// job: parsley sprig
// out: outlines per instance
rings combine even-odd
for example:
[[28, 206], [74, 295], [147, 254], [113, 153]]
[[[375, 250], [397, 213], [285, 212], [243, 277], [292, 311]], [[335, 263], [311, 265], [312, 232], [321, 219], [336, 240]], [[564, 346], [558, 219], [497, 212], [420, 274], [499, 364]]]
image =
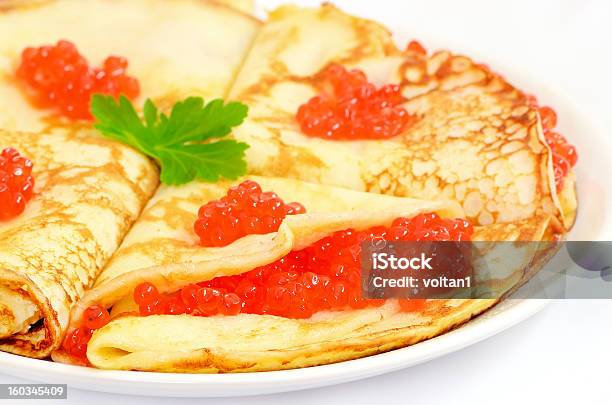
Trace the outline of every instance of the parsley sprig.
[[123, 96], [117, 101], [111, 96], [97, 94], [92, 97], [91, 111], [96, 120], [95, 127], [105, 136], [131, 146], [156, 160], [161, 169], [161, 183], [177, 185], [187, 183], [195, 179], [211, 182], [217, 181], [222, 177], [228, 179], [235, 179], [246, 173], [245, 149], [249, 148], [247, 144], [224, 138], [230, 133], [232, 128], [242, 124], [248, 112], [248, 106], [235, 102], [225, 103], [221, 98], [205, 103], [201, 97], [190, 97], [175, 104], [169, 115], [160, 112], [150, 99], [145, 102], [142, 120], [136, 111], [130, 100]]

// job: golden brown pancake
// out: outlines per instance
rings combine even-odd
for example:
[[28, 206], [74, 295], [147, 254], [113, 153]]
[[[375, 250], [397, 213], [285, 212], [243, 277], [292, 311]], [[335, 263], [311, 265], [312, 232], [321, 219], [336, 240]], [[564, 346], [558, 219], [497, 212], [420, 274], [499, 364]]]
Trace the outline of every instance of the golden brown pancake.
[[[84, 310], [95, 303], [112, 308], [112, 323], [95, 332], [88, 349], [88, 359], [97, 368], [175, 372], [231, 372], [273, 370], [318, 365], [360, 357], [415, 343], [449, 330], [494, 305], [496, 299], [432, 301], [423, 313], [401, 313], [393, 299], [381, 308], [372, 309], [321, 312], [306, 320], [297, 320], [265, 315], [218, 316], [207, 318], [191, 316], [129, 316], [137, 310], [132, 298], [134, 288], [145, 280], [155, 284], [161, 292], [173, 292], [188, 284], [208, 280], [219, 276], [240, 274], [276, 260], [291, 251], [303, 248], [335, 231], [348, 228], [365, 229], [375, 225], [386, 225], [399, 216], [410, 217], [422, 212], [436, 212], [445, 217], [461, 217], [464, 213], [455, 202], [416, 200], [355, 191], [306, 183], [290, 179], [254, 177], [264, 190], [273, 190], [286, 201], [301, 201], [307, 208], [308, 214], [287, 217], [278, 232], [265, 235], [249, 235], [224, 248], [205, 248], [200, 246], [192, 227], [202, 203], [222, 197], [231, 183], [193, 183], [180, 187], [162, 187], [130, 232], [110, 263], [100, 276], [96, 284], [72, 310], [70, 329], [78, 326]], [[550, 217], [537, 217], [511, 224], [476, 227], [474, 240], [540, 240], [550, 228]], [[503, 280], [505, 292], [519, 282], [531, 257], [517, 258], [509, 285]], [[54, 360], [73, 362], [64, 352], [55, 352]]]
[[[250, 105], [250, 117], [234, 136], [250, 144], [248, 159], [252, 174], [285, 177], [255, 177], [264, 188], [275, 190], [284, 200], [304, 202], [310, 213], [287, 218], [277, 233], [244, 237], [225, 248], [200, 248], [192, 228], [199, 205], [223, 195], [231, 183], [204, 184], [195, 182], [181, 187], [160, 187], [117, 251], [117, 244], [128, 228], [124, 226], [101, 257], [85, 270], [58, 270], [57, 261], [67, 251], [81, 258], [81, 248], [58, 246], [48, 263], [22, 265], [17, 276], [7, 269], [0, 273], [0, 336], [6, 336], [0, 349], [40, 358], [52, 351], [55, 361], [78, 362], [57, 347], [72, 306], [69, 332], [79, 325], [84, 310], [93, 303], [112, 308], [112, 323], [95, 332], [88, 349], [88, 360], [97, 368], [173, 372], [233, 372], [273, 370], [312, 366], [357, 358], [413, 344], [453, 329], [494, 305], [497, 299], [431, 301], [424, 312], [402, 313], [393, 299], [380, 308], [323, 312], [305, 320], [246, 314], [205, 318], [187, 315], [136, 317], [132, 289], [145, 280], [154, 283], [162, 293], [175, 291], [190, 283], [247, 272], [341, 229], [387, 225], [393, 218], [432, 211], [448, 217], [465, 217], [477, 224], [474, 240], [548, 240], [572, 225], [576, 209], [573, 173], [559, 195], [554, 188], [550, 148], [545, 144], [538, 112], [529, 106], [523, 93], [500, 77], [462, 56], [440, 51], [428, 57], [397, 50], [387, 29], [374, 22], [352, 17], [327, 4], [317, 10], [286, 6], [272, 13], [261, 32], [257, 21], [214, 1], [178, 0], [170, 10], [159, 0], [92, 0], [77, 7], [65, 0], [51, 0], [0, 9], [0, 35], [11, 34], [11, 40], [0, 45], [0, 127], [58, 132], [40, 136], [108, 145], [85, 127], [61, 128], [66, 122], [30, 106], [11, 77], [23, 47], [71, 39], [94, 65], [112, 53], [128, 57], [130, 73], [141, 81], [143, 97], [151, 97], [163, 108], [188, 95], [222, 97], [242, 65], [229, 97]], [[376, 84], [399, 83], [407, 100], [406, 109], [418, 117], [416, 124], [394, 139], [383, 141], [326, 141], [302, 135], [294, 118], [298, 107], [317, 93], [316, 76], [332, 62], [363, 69]], [[494, 286], [507, 294], [522, 283], [543, 263], [527, 256]], [[92, 233], [102, 215], [79, 224]], [[53, 282], [34, 277], [47, 267]], [[238, 8], [248, 9], [250, 1], [231, 0]], [[15, 229], [14, 237], [28, 236], [28, 229]], [[78, 242], [86, 245], [97, 239], [88, 236]], [[0, 265], [4, 234], [0, 224]], [[82, 294], [100, 272], [94, 288]], [[149, 162], [131, 150], [135, 161]], [[17, 258], [29, 247], [17, 246]], [[86, 206], [85, 216], [99, 208]], [[41, 241], [54, 240], [40, 231]], [[103, 189], [113, 195], [115, 184]], [[100, 274], [112, 251], [113, 258]], [[44, 256], [25, 253], [34, 260]], [[40, 30], [24, 29], [28, 26], [41, 26]], [[338, 188], [299, 181], [346, 187]]]
[[[70, 307], [93, 282], [157, 186], [158, 174], [155, 165], [135, 151], [102, 139], [89, 122], [70, 122], [31, 106], [13, 75], [24, 47], [55, 43], [60, 38], [74, 41], [91, 63], [97, 64], [110, 55], [124, 55], [130, 62], [129, 71], [140, 80], [143, 99], [150, 96], [164, 109], [186, 96], [201, 96], [207, 100], [224, 97], [260, 24], [256, 19], [223, 4], [235, 5], [244, 11], [250, 10], [251, 2], [239, 0], [218, 1], [196, 0], [177, 0], [168, 8], [167, 3], [159, 0], [95, 0], [77, 3], [65, 0], [19, 2], [7, 1], [0, 11], [0, 126], [10, 130], [1, 132], [0, 147], [14, 146], [34, 160], [41, 177], [38, 193], [40, 198], [26, 214], [10, 223], [0, 225], [0, 349], [34, 357], [45, 357], [58, 346], [68, 321]], [[17, 129], [39, 131], [39, 133], [13, 132]], [[90, 183], [78, 184], [80, 180], [92, 178]]]
[[[247, 122], [235, 131], [235, 137], [250, 144], [247, 156], [251, 174], [287, 177], [365, 191], [427, 199], [453, 199], [460, 202], [470, 220], [477, 224], [508, 223], [541, 214], [552, 214], [568, 228], [574, 222], [576, 206], [573, 175], [569, 176], [561, 195], [556, 194], [550, 149], [544, 141], [538, 110], [530, 107], [525, 95], [502, 78], [463, 56], [441, 51], [428, 56], [410, 52], [400, 52], [393, 44], [390, 33], [379, 24], [347, 15], [328, 4], [316, 10], [285, 6], [272, 13], [260, 32], [229, 96], [251, 106]], [[299, 107], [318, 93], [317, 77], [331, 62], [362, 69], [375, 84], [399, 83], [406, 100], [405, 108], [417, 117], [417, 122], [395, 138], [385, 140], [337, 141], [310, 137], [301, 133], [295, 115]]]
[[151, 98], [163, 109], [169, 108], [177, 101], [189, 96], [200, 96], [209, 99], [224, 96], [227, 85], [231, 83], [260, 24], [256, 19], [223, 4], [235, 5], [244, 10], [250, 10], [249, 1], [237, 0], [214, 1], [202, 0], [174, 0], [170, 8], [165, 0], [91, 0], [75, 2], [70, 0], [51, 0], [16, 2], [11, 0], [3, 2], [8, 6], [0, 11], [0, 128], [15, 130], [40, 131], [51, 124], [66, 123], [51, 111], [38, 109], [32, 106], [13, 76], [25, 47], [54, 44], [62, 38], [74, 42], [82, 55], [94, 66], [99, 66], [106, 57], [113, 55], [126, 57], [129, 63], [128, 74], [137, 78], [141, 86], [141, 97], [134, 103], [140, 107], [145, 98]]
[[35, 195], [21, 215], [9, 222], [0, 222], [0, 350], [32, 357], [44, 358], [58, 347], [68, 322], [70, 308], [89, 286], [114, 252], [158, 184], [158, 172], [153, 163], [130, 148], [106, 140], [73, 134], [33, 134], [0, 130], [0, 148], [12, 146], [34, 161]]

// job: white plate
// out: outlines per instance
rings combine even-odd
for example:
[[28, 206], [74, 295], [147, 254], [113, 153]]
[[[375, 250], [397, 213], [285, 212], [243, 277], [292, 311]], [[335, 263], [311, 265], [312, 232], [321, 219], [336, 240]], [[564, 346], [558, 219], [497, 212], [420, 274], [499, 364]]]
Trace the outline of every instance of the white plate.
[[[504, 302], [467, 324], [451, 332], [413, 346], [365, 358], [335, 364], [295, 370], [260, 373], [211, 375], [153, 373], [98, 370], [30, 359], [0, 352], [0, 369], [2, 373], [37, 381], [52, 383], [65, 383], [74, 388], [107, 392], [154, 396], [199, 397], [218, 397], [276, 393], [331, 385], [365, 378], [413, 366], [471, 345], [502, 331], [524, 320], [544, 307], [549, 302], [545, 300], [511, 300]], [[535, 79], [526, 77], [527, 70], [521, 73], [509, 71], [495, 60], [477, 52], [471, 54], [503, 71], [506, 77], [517, 86], [537, 94], [540, 100], [555, 107], [560, 115], [560, 131], [568, 135], [579, 151], [580, 159], [577, 170], [580, 205], [578, 220], [570, 238], [577, 240], [612, 240], [612, 217], [612, 201], [605, 180], [600, 176], [604, 173], [612, 173], [612, 161], [607, 154], [612, 148], [603, 130], [597, 128], [562, 95], [542, 87]], [[434, 41], [424, 36], [420, 36], [432, 48], [445, 45], [443, 40]], [[410, 37], [398, 29], [395, 34], [400, 43], [405, 43]]]
[[236, 374], [178, 374], [100, 370], [31, 359], [0, 352], [0, 369], [4, 373], [40, 382], [66, 384], [73, 388], [115, 393], [152, 396], [193, 397], [221, 397], [266, 394], [332, 385], [374, 376], [409, 367], [441, 356], [478, 342], [522, 321], [539, 311], [547, 304], [548, 300], [509, 300], [497, 306], [464, 326], [449, 333], [409, 347], [365, 358], [334, 364], [294, 370]]

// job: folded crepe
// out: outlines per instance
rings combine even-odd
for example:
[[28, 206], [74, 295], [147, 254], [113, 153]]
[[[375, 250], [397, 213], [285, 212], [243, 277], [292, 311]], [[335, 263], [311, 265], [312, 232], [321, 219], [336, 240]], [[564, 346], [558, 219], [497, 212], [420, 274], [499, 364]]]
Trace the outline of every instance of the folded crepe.
[[[154, 164], [133, 150], [102, 139], [89, 123], [68, 122], [30, 105], [15, 82], [14, 71], [22, 50], [27, 46], [46, 44], [62, 39], [74, 41], [91, 62], [96, 63], [111, 54], [126, 56], [130, 63], [129, 71], [141, 81], [142, 97], [150, 97], [164, 108], [187, 96], [201, 96], [208, 100], [224, 96], [236, 73], [259, 25], [258, 20], [220, 4], [238, 5], [246, 10], [252, 2], [230, 0], [220, 3], [203, 0], [180, 0], [167, 7], [167, 3], [159, 0], [95, 0], [78, 3], [63, 0], [8, 2], [0, 4], [0, 117], [0, 128], [38, 131], [33, 133], [3, 131], [0, 136], [0, 147], [14, 146], [35, 162], [38, 197], [25, 214], [9, 224], [0, 224], [0, 349], [32, 357], [46, 357], [58, 346], [67, 325], [70, 307], [92, 283], [157, 187], [159, 174]], [[78, 184], [82, 178], [89, 183]]]
[[70, 308], [90, 285], [116, 249], [158, 184], [158, 172], [153, 163], [130, 148], [103, 139], [80, 136], [76, 134], [32, 134], [0, 130], [0, 149], [11, 146], [34, 161], [35, 193], [24, 213], [10, 221], [0, 223], [0, 350], [37, 358], [46, 357], [59, 346], [68, 322]]
[[[95, 285], [72, 310], [70, 330], [79, 326], [84, 309], [96, 304], [111, 308], [112, 321], [94, 333], [87, 350], [88, 361], [97, 368], [170, 372], [236, 372], [274, 370], [311, 366], [362, 357], [415, 343], [433, 337], [461, 324], [495, 304], [496, 299], [454, 300], [431, 300], [424, 311], [411, 313], [399, 312], [397, 301], [389, 300], [383, 307], [320, 312], [308, 319], [289, 319], [276, 316], [245, 314], [204, 318], [190, 315], [160, 315], [140, 317], [132, 296], [135, 287], [145, 281], [153, 283], [161, 293], [174, 292], [189, 284], [242, 273], [275, 261], [293, 250], [301, 249], [336, 231], [351, 228], [359, 230], [379, 225], [389, 225], [396, 217], [410, 217], [425, 212], [435, 212], [444, 217], [463, 217], [463, 211], [456, 202], [425, 201], [366, 193], [278, 178], [250, 177], [261, 185], [263, 190], [274, 190], [284, 201], [299, 201], [308, 209], [307, 214], [286, 217], [277, 232], [263, 235], [248, 235], [223, 248], [200, 247], [193, 226], [199, 206], [225, 194], [231, 183], [207, 184], [193, 183], [180, 187], [162, 187], [129, 233], [107, 268], [102, 272]], [[558, 232], [551, 224], [549, 215], [508, 224], [477, 227], [473, 240], [540, 240]], [[520, 278], [533, 257], [516, 258], [515, 269]], [[59, 351], [52, 354], [56, 361], [76, 362], [64, 352]]]
[[[162, 0], [92, 0], [75, 2], [70, 0], [20, 1], [8, 0], [0, 4], [0, 113], [0, 128], [30, 131], [40, 131], [66, 122], [52, 112], [33, 107], [14, 77], [24, 47], [54, 44], [61, 39], [72, 41], [91, 64], [97, 66], [108, 56], [113, 55], [126, 57], [129, 63], [128, 74], [138, 79], [141, 86], [141, 99], [150, 98], [163, 109], [169, 108], [177, 101], [189, 96], [222, 97], [231, 82], [260, 24], [255, 18], [227, 6], [234, 6], [244, 11], [251, 11], [251, 0], [176, 0], [170, 3]], [[141, 100], [136, 100], [135, 105], [142, 105]]]
[[[247, 156], [251, 174], [287, 177], [358, 190], [427, 199], [452, 199], [460, 202], [468, 218], [480, 225], [511, 222], [542, 214], [551, 214], [568, 228], [573, 224], [576, 212], [575, 183], [573, 173], [569, 174], [560, 193], [555, 190], [551, 151], [545, 141], [538, 110], [532, 107], [524, 94], [495, 73], [463, 56], [444, 51], [428, 56], [409, 51], [401, 52], [394, 45], [389, 31], [374, 22], [350, 16], [327, 4], [318, 9], [305, 9], [286, 5], [272, 13], [260, 31], [229, 96], [250, 105], [249, 119], [235, 131], [235, 137], [250, 144]], [[417, 117], [417, 122], [393, 139], [345, 141], [327, 140], [303, 135], [295, 118], [298, 108], [318, 93], [317, 76], [332, 62], [363, 70], [371, 81], [378, 85], [393, 83], [401, 85], [406, 110]]]

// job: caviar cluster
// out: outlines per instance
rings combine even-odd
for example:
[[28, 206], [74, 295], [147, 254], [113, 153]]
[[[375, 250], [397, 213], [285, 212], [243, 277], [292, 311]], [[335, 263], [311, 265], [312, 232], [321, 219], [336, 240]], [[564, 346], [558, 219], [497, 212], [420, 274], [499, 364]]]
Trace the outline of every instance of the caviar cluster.
[[427, 55], [427, 51], [425, 47], [418, 41], [414, 40], [411, 40], [406, 47], [406, 51], [411, 52], [422, 55]]
[[28, 201], [32, 198], [35, 181], [32, 172], [33, 164], [31, 160], [22, 156], [15, 148], [5, 148], [0, 155], [0, 221], [9, 220], [19, 215], [23, 212]]
[[21, 62], [16, 73], [18, 78], [24, 83], [34, 102], [42, 108], [52, 108], [57, 110], [63, 115], [71, 119], [92, 119], [90, 112], [90, 101], [92, 94], [99, 93], [111, 95], [117, 97], [122, 94], [131, 99], [138, 96], [140, 89], [137, 79], [127, 75], [126, 71], [128, 63], [124, 57], [110, 56], [105, 60], [102, 68], [93, 68], [89, 66], [87, 61], [78, 51], [75, 45], [69, 41], [61, 40], [54, 46], [28, 47], [22, 53]]
[[342, 65], [332, 64], [321, 74], [320, 87], [321, 93], [311, 99], [299, 108], [296, 117], [303, 133], [312, 136], [335, 140], [374, 139], [383, 139], [392, 137], [399, 134], [414, 121], [414, 117], [409, 114], [401, 105], [404, 101], [399, 85], [386, 85], [378, 89], [373, 84], [368, 82], [366, 75], [362, 71], [356, 70], [347, 71]]
[[81, 326], [77, 328], [67, 335], [63, 343], [63, 347], [66, 352], [71, 355], [80, 358], [85, 358], [86, 356], [87, 346], [92, 335], [95, 330], [101, 328], [110, 322], [110, 315], [106, 308], [98, 305], [94, 305], [87, 308], [84, 312]]
[[264, 234], [277, 231], [282, 221], [286, 215], [294, 215], [304, 213], [306, 209], [299, 203], [295, 202], [287, 204], [273, 192], [263, 192], [258, 183], [250, 180], [246, 180], [240, 184], [230, 188], [225, 196], [218, 200], [211, 201], [200, 208], [197, 219], [194, 224], [194, 231], [200, 238], [200, 245], [210, 247], [220, 247], [225, 246], [240, 238], [249, 234]]
[[[411, 219], [397, 218], [390, 227], [379, 226], [363, 231], [343, 230], [324, 238], [302, 250], [292, 252], [275, 262], [240, 275], [220, 277], [208, 281], [190, 285], [173, 294], [162, 294], [150, 283], [142, 283], [134, 290], [134, 299], [139, 306], [141, 315], [189, 313], [196, 316], [235, 315], [239, 313], [268, 314], [291, 318], [308, 318], [318, 311], [348, 307], [357, 308], [383, 305], [383, 300], [361, 299], [361, 273], [360, 264], [361, 242], [375, 238], [383, 238], [390, 241], [469, 241], [473, 232], [472, 224], [462, 219], [443, 219], [432, 213], [418, 215]], [[403, 300], [399, 304], [404, 311], [419, 311], [424, 305], [424, 300]]]
[[545, 106], [539, 108], [539, 112], [546, 142], [551, 148], [553, 154], [552, 158], [556, 188], [559, 192], [562, 188], [564, 179], [567, 175], [572, 167], [576, 164], [578, 158], [576, 150], [574, 146], [568, 143], [565, 137], [559, 133], [554, 131], [557, 124], [557, 115], [553, 109]]

